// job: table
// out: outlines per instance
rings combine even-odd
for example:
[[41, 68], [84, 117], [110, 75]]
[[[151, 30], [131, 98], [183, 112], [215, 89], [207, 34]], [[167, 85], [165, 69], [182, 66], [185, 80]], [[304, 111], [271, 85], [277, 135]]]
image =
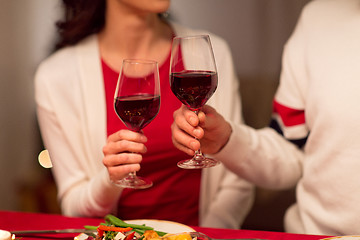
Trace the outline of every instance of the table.
[[[34, 213], [7, 211], [0, 211], [0, 229], [9, 231], [22, 230], [38, 230], [53, 229], [76, 228], [83, 228], [84, 225], [97, 225], [102, 222], [104, 222], [102, 218], [77, 218], [54, 214]], [[294, 234], [279, 232], [262, 231], [244, 230], [245, 229], [237, 230], [230, 229], [208, 228], [194, 226], [190, 226], [197, 231], [201, 232], [213, 238], [257, 238], [273, 240], [318, 240], [328, 236]], [[22, 240], [43, 239], [72, 239], [78, 234], [49, 234], [45, 235], [41, 235], [28, 237], [23, 237]]]

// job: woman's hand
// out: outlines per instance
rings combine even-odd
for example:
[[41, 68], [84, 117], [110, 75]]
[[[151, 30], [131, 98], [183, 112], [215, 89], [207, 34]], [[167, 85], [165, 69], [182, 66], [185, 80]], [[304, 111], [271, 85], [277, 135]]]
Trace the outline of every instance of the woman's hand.
[[[198, 116], [193, 112], [183, 105], [173, 113], [174, 121], [171, 127], [172, 129], [172, 139], [174, 146], [188, 154], [193, 155], [195, 151], [201, 147], [202, 153], [214, 154], [221, 150], [226, 144], [231, 134], [232, 130], [230, 124], [212, 107], [205, 105], [199, 113]], [[195, 137], [199, 139], [200, 141], [196, 140]]]
[[108, 171], [111, 181], [115, 182], [127, 176], [128, 173], [140, 170], [140, 164], [142, 160], [142, 154], [146, 153], [147, 150], [144, 144], [147, 140], [146, 136], [142, 133], [139, 133], [128, 130], [119, 130], [107, 138], [107, 142], [103, 149], [104, 158], [103, 159], [103, 163], [106, 167]]

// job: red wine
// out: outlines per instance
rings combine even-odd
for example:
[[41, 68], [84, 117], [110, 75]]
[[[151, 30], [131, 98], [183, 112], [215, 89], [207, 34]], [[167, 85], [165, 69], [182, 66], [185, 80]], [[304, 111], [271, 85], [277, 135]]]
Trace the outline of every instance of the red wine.
[[187, 106], [192, 110], [199, 110], [208, 100], [212, 96], [215, 91], [217, 87], [217, 73], [210, 71], [185, 71], [183, 72], [175, 73], [171, 73], [170, 80], [171, 90], [180, 101]]
[[134, 131], [139, 131], [150, 123], [155, 117], [158, 113], [160, 108], [160, 96], [148, 95], [135, 95], [131, 96], [116, 97], [115, 101], [115, 110], [120, 119], [121, 119], [128, 128]]

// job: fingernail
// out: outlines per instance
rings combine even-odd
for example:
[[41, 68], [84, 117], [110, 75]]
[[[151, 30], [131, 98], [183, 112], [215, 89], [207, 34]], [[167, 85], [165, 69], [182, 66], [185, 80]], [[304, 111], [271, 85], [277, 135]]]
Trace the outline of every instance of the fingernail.
[[193, 135], [194, 133], [195, 137], [200, 137], [198, 136], [202, 133], [201, 132], [199, 129], [195, 129], [193, 132]]
[[196, 118], [192, 117], [191, 116], [189, 120], [192, 125], [195, 125], [196, 123]]

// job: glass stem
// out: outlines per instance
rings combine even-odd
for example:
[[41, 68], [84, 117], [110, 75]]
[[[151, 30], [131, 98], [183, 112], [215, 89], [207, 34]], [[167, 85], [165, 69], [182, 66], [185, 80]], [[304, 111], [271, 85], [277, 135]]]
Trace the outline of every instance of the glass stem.
[[196, 159], [204, 157], [203, 156], [203, 154], [200, 148], [199, 149], [195, 151], [194, 158]]
[[131, 183], [134, 183], [136, 180], [136, 171], [132, 172], [128, 173], [128, 174], [125, 178], [125, 180]]
[[[203, 154], [200, 147], [199, 149], [195, 151], [194, 158], [195, 159], [202, 158], [203, 156]], [[193, 111], [197, 116], [200, 110], [193, 110]], [[197, 140], [199, 139], [195, 137], [196, 141]]]
[[[129, 172], [127, 177], [125, 177], [131, 180], [134, 181], [134, 178], [135, 180], [137, 176], [136, 175], [136, 171], [132, 171], [134, 172]], [[139, 134], [140, 130], [138, 130], [134, 132], [138, 132]]]

